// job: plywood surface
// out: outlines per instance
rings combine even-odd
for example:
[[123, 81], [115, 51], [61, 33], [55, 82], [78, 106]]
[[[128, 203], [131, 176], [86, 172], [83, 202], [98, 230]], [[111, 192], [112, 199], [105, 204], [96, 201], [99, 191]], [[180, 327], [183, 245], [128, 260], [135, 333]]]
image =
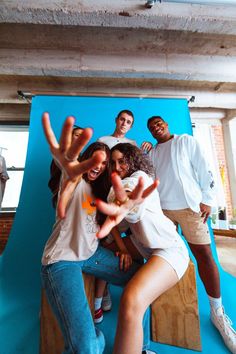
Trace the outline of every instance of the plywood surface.
[[198, 308], [198, 304], [196, 284], [194, 264], [191, 262], [183, 278], [172, 288], [158, 298], [152, 305], [152, 339], [155, 341], [194, 350], [201, 350], [200, 328]]

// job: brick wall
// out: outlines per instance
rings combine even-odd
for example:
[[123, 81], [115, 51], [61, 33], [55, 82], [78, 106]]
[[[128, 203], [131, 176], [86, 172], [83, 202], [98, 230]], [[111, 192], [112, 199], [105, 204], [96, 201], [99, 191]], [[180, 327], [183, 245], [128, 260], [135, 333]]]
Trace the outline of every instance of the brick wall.
[[226, 200], [227, 215], [229, 220], [232, 216], [233, 211], [232, 204], [231, 193], [230, 188], [228, 172], [228, 169], [226, 161], [226, 157], [225, 153], [224, 144], [223, 129], [221, 125], [214, 125], [216, 126], [212, 126], [212, 130], [214, 138], [214, 142], [218, 161], [223, 184], [224, 192]]
[[4, 249], [8, 239], [11, 229], [14, 219], [15, 213], [0, 213], [0, 254], [2, 253]]

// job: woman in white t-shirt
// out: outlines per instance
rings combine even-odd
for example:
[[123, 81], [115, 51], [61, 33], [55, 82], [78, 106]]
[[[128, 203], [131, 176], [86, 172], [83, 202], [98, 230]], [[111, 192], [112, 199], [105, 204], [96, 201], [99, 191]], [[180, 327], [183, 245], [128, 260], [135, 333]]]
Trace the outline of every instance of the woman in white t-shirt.
[[176, 231], [175, 225], [164, 215], [161, 208], [157, 189], [147, 197], [145, 192], [143, 193], [139, 191], [153, 184], [152, 173], [152, 169], [149, 161], [138, 148], [130, 144], [118, 144], [111, 149], [111, 158], [112, 170], [115, 172], [112, 177], [113, 183], [113, 187], [108, 196], [108, 200], [109, 204], [101, 201], [97, 202], [98, 208], [103, 212], [108, 215], [107, 219], [98, 233], [98, 238], [104, 237], [112, 227], [120, 222], [124, 218], [128, 221], [132, 234], [132, 240], [139, 251], [147, 261], [138, 271], [126, 286], [120, 303], [119, 318], [116, 336], [114, 354], [132, 354], [141, 353], [142, 349], [142, 322], [144, 313], [150, 304], [158, 297], [167, 290], [176, 284], [183, 275], [188, 267], [189, 259], [187, 248], [179, 235]]
[[[48, 113], [43, 114], [43, 124], [45, 135], [49, 144], [53, 157], [62, 170], [62, 178], [57, 207], [57, 219], [50, 237], [46, 244], [42, 259], [42, 268], [41, 273], [43, 286], [50, 304], [62, 331], [65, 345], [64, 354], [80, 353], [93, 354], [102, 354], [105, 344], [102, 332], [95, 328], [85, 293], [82, 272], [94, 275], [116, 285], [124, 286], [140, 266], [134, 263], [126, 272], [119, 269], [119, 259], [110, 251], [100, 246], [97, 234], [99, 227], [103, 221], [101, 213], [96, 209], [95, 198], [106, 200], [107, 193], [111, 187], [106, 185], [109, 181], [108, 166], [110, 153], [109, 149], [105, 144], [96, 142], [88, 146], [81, 156], [80, 161], [76, 160], [92, 135], [92, 129], [86, 127], [78, 140], [71, 142], [71, 133], [73, 126], [74, 118], [70, 117], [65, 121], [59, 145], [51, 127]], [[148, 325], [149, 316], [146, 316], [144, 328], [144, 342], [143, 349], [146, 349], [149, 341], [149, 332], [145, 329]]]

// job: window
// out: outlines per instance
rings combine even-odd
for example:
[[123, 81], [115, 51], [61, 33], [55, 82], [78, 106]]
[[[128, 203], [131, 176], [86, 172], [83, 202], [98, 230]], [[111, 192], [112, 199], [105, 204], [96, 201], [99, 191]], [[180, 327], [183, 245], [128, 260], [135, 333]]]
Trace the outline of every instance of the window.
[[235, 138], [236, 132], [236, 118], [233, 119], [229, 122], [231, 138], [232, 146], [233, 158], [234, 162], [235, 176], [236, 174], [236, 142]]
[[5, 158], [7, 168], [7, 172], [9, 176], [9, 180], [6, 181], [6, 186], [1, 208], [2, 211], [15, 211], [18, 205], [20, 194], [24, 171], [27, 148], [28, 140], [28, 126], [22, 126], [13, 125], [9, 126], [5, 125], [0, 125], [0, 151], [1, 155]]
[[226, 203], [223, 186], [222, 183], [222, 179], [220, 173], [220, 169], [218, 161], [216, 154], [216, 150], [214, 144], [214, 139], [212, 135], [212, 131], [210, 125], [206, 123], [195, 123], [195, 126], [193, 128], [193, 134], [194, 136], [198, 141], [204, 152], [209, 164], [210, 168], [213, 173], [216, 184], [217, 187], [215, 191], [216, 193], [216, 207], [225, 207]]

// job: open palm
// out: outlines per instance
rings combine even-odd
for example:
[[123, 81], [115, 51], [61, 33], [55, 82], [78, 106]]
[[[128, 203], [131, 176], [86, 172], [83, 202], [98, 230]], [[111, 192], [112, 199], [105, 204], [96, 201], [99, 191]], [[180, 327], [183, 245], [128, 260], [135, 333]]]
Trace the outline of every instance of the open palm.
[[114, 191], [116, 199], [113, 203], [106, 203], [100, 200], [97, 200], [96, 203], [99, 210], [103, 213], [107, 215], [107, 217], [104, 223], [101, 227], [97, 234], [97, 238], [102, 238], [109, 234], [112, 228], [120, 223], [130, 212], [134, 208], [140, 204], [144, 202], [145, 198], [147, 197], [157, 188], [158, 182], [156, 179], [148, 188], [144, 189], [144, 182], [142, 177], [139, 178], [137, 185], [132, 192], [127, 193], [122, 184], [121, 178], [115, 173], [113, 173], [111, 178]]
[[61, 188], [57, 206], [57, 214], [59, 218], [65, 218], [66, 207], [76, 186], [85, 172], [94, 167], [104, 158], [104, 152], [95, 152], [91, 158], [80, 163], [78, 157], [82, 150], [92, 137], [93, 132], [91, 128], [85, 128], [79, 139], [72, 141], [72, 133], [74, 121], [74, 117], [68, 117], [64, 123], [59, 144], [56, 138], [50, 123], [49, 113], [45, 112], [42, 118], [43, 129], [53, 157], [57, 164], [61, 169], [63, 178], [61, 184]]

